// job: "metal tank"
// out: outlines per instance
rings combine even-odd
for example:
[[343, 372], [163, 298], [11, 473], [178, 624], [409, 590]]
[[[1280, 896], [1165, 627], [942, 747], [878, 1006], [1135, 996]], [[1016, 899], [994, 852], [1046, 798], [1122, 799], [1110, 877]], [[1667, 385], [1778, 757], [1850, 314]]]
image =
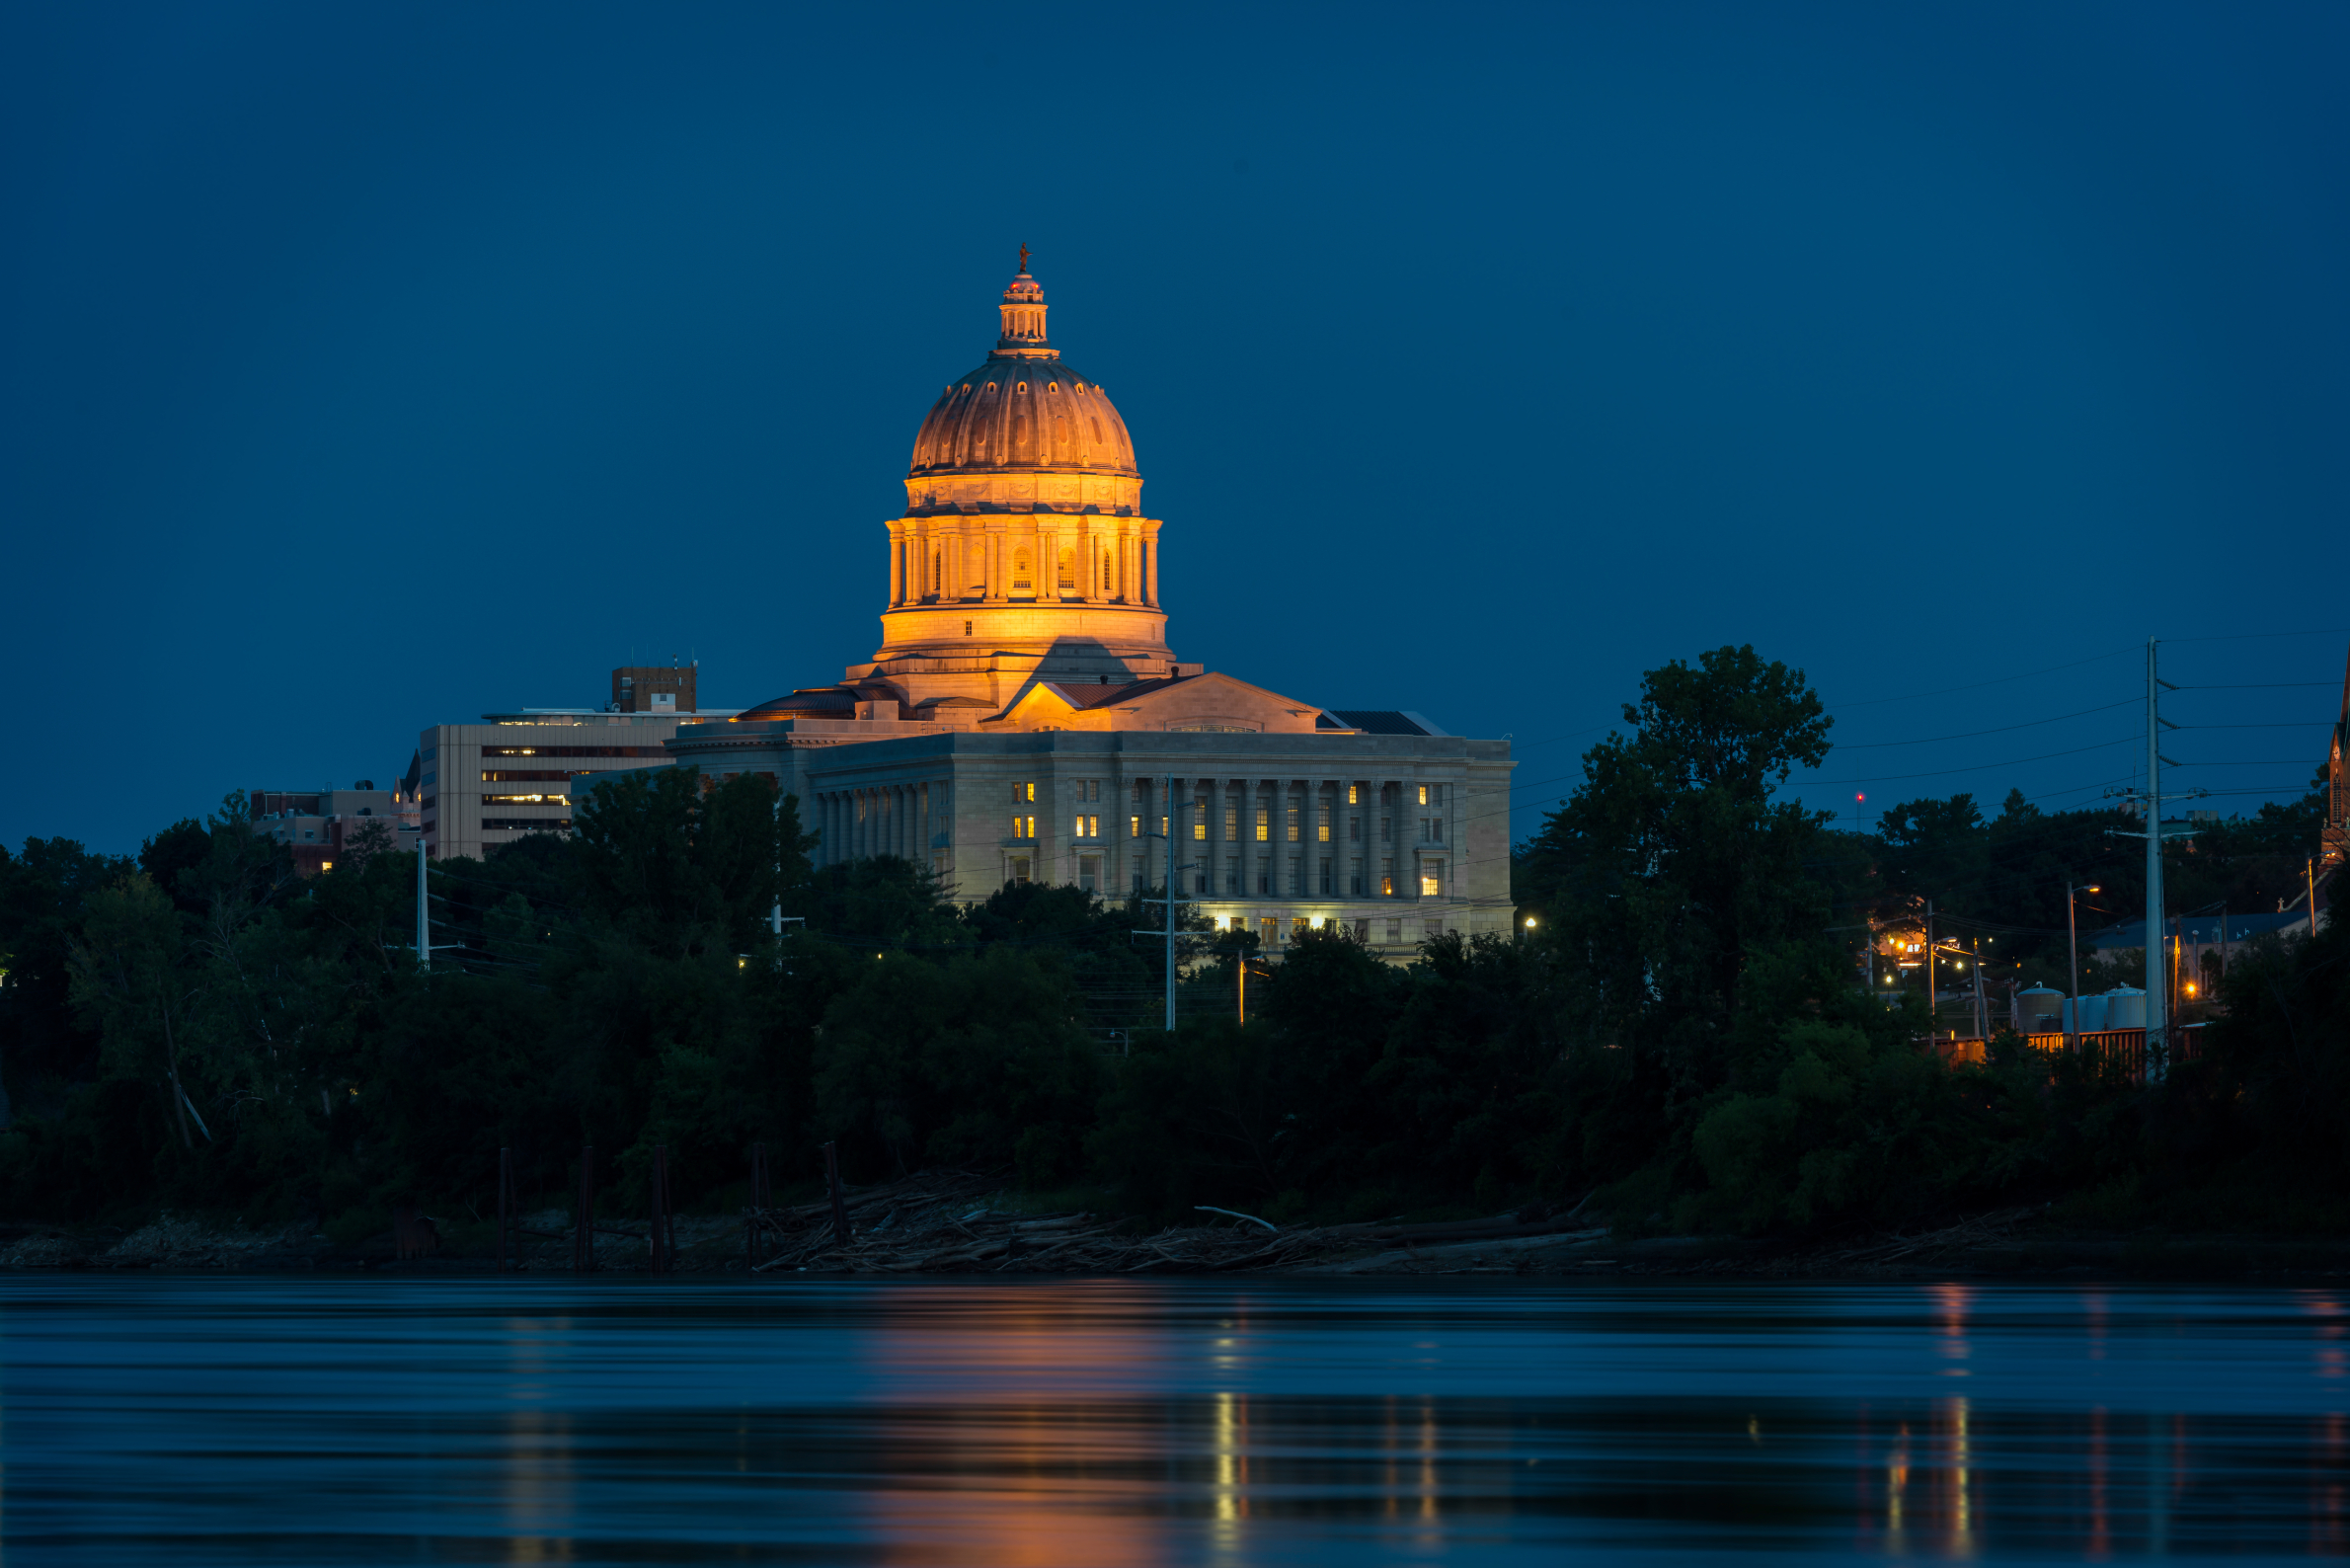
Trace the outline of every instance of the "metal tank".
[[2016, 1032], [2025, 1034], [2054, 1032], [2061, 1028], [2063, 993], [2044, 985], [2035, 985], [2015, 993], [2011, 1013], [2011, 1026]]
[[2139, 988], [2124, 986], [2111, 989], [2104, 998], [2106, 1003], [2104, 1028], [2109, 1030], [2144, 1029], [2147, 1025], [2147, 1004], [2145, 991]]
[[2066, 1029], [2077, 1033], [2091, 1033], [2106, 1029], [2107, 998], [2102, 995], [2090, 995], [2078, 998], [2078, 1022], [2074, 1022], [2075, 1004], [2068, 998], [2063, 1005]]

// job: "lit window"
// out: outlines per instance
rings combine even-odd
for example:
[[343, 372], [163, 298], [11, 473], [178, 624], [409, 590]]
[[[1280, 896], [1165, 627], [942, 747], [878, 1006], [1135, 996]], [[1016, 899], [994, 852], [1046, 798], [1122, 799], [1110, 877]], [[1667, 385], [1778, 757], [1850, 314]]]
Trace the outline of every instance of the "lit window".
[[1288, 807], [1286, 813], [1286, 828], [1287, 842], [1299, 842], [1299, 808]]
[[1424, 862], [1421, 880], [1421, 893], [1423, 897], [1439, 897], [1443, 895], [1444, 862], [1440, 860]]
[[1238, 838], [1238, 808], [1227, 806], [1224, 813], [1224, 826], [1223, 839], [1227, 842], [1236, 842]]
[[1331, 840], [1330, 823], [1326, 814], [1319, 818], [1317, 824], [1317, 840], [1326, 843]]
[[1255, 812], [1255, 839], [1259, 842], [1270, 842], [1269, 811], [1261, 808]]
[[1393, 897], [1395, 893], [1394, 862], [1390, 859], [1381, 859], [1380, 897]]
[[1208, 824], [1204, 808], [1200, 815], [1196, 816], [1192, 827], [1192, 838], [1196, 841], [1206, 841], [1208, 837]]
[[1137, 815], [1132, 815], [1130, 819], [1130, 837], [1138, 839], [1142, 836], [1141, 818]]
[[[322, 860], [321, 865], [321, 871], [331, 871], [335, 863], [331, 860]], [[2192, 990], [2191, 984], [2189, 989]]]
[[1350, 784], [1347, 790], [1347, 804], [1355, 805], [1360, 803], [1360, 785]]
[[1430, 804], [1430, 787], [1424, 784], [1418, 787], [1418, 805], [1425, 806]]

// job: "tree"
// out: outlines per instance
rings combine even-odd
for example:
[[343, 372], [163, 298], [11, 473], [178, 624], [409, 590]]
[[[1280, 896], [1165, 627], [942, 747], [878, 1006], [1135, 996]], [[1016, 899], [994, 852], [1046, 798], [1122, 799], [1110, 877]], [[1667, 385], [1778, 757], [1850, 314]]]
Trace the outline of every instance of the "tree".
[[1584, 780], [1531, 842], [1524, 859], [1527, 890], [1544, 913], [1536, 939], [1553, 954], [1574, 1042], [1587, 1049], [1620, 1048], [1635, 1077], [1659, 1074], [1653, 1090], [1668, 1102], [1701, 1095], [1726, 1080], [1733, 1039], [1774, 1027], [1749, 1018], [1747, 980], [1764, 957], [1790, 944], [1820, 944], [1831, 900], [1812, 867], [1829, 817], [1772, 797], [1795, 769], [1825, 760], [1831, 722], [1800, 671], [1760, 658], [1751, 647], [1724, 648], [1646, 672], [1639, 702], [1623, 709], [1630, 735], [1611, 735], [1584, 755]]

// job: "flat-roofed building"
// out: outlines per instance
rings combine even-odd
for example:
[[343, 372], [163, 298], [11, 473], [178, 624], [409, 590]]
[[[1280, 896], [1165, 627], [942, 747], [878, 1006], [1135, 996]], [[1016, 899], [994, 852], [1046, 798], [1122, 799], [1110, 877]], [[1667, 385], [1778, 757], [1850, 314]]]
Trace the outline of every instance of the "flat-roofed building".
[[[723, 721], [738, 710], [622, 712], [605, 709], [526, 708], [484, 714], [478, 723], [435, 725], [421, 732], [412, 771], [423, 830], [431, 857], [480, 856], [534, 831], [568, 831], [571, 825], [570, 781], [613, 771], [671, 765], [666, 744], [683, 723]], [[615, 691], [621, 675], [646, 671], [614, 670]], [[680, 689], [692, 693], [690, 674]]]

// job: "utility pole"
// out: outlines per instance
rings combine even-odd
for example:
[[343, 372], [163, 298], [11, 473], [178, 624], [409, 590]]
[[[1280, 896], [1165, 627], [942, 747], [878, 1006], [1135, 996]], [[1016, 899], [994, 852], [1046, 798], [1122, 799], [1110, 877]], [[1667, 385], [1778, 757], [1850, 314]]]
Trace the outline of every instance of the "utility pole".
[[[1164, 967], [1165, 980], [1164, 1028], [1171, 1035], [1176, 1028], [1176, 967], [1175, 940], [1179, 901], [1172, 881], [1176, 874], [1191, 867], [1178, 868], [1173, 859], [1172, 817], [1172, 774], [1163, 776], [1160, 802], [1162, 822], [1160, 832], [1141, 834], [1145, 840], [1155, 837], [1166, 842], [1164, 891], [1166, 896], [1163, 900], [1138, 899], [1142, 903], [1159, 902], [1163, 904], [1163, 929], [1162, 933], [1135, 932], [1131, 936], [1163, 935], [1165, 956]], [[1146, 880], [1148, 852], [1145, 848], [1144, 874]]]
[[1938, 1024], [1938, 999], [1937, 979], [1934, 972], [1937, 963], [1934, 938], [1934, 902], [1928, 898], [1926, 916], [1925, 973], [1929, 1018], [1928, 1037]]
[[2307, 862], [2306, 871], [2308, 882], [2309, 911], [2309, 929], [2311, 937], [2313, 941], [2317, 934], [2316, 913], [2314, 901], [2313, 856]]
[[421, 968], [429, 974], [431, 953], [426, 836], [420, 828], [417, 850], [416, 915], [417, 923], [417, 948]]
[[1980, 951], [1981, 941], [1979, 937], [1973, 942], [1972, 955], [1975, 980], [1974, 987], [1975, 1037], [1987, 1041], [1989, 1037], [1988, 1021], [1983, 990], [1983, 975]]

